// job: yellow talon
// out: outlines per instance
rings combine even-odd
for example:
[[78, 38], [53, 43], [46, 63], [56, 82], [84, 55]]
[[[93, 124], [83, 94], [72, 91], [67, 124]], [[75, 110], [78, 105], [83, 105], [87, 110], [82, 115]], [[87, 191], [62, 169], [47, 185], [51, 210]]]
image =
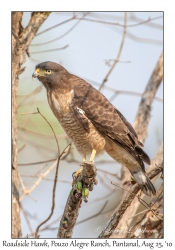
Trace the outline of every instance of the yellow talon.
[[77, 177], [78, 177], [78, 176], [81, 172], [83, 169], [82, 168], [77, 171], [76, 172], [74, 176]]
[[79, 175], [83, 169], [82, 168], [80, 169], [73, 174], [73, 179], [72, 186], [75, 184], [77, 179]]
[[93, 162], [96, 154], [96, 150], [94, 148], [93, 150], [90, 158], [90, 162], [91, 160]]

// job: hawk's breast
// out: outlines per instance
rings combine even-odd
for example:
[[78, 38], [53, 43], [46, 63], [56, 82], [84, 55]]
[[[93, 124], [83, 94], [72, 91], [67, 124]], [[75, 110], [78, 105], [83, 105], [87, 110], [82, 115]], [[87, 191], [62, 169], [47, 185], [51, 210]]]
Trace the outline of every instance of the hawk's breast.
[[[76, 118], [71, 107], [71, 103], [73, 95], [73, 91], [72, 91], [65, 94], [58, 93], [48, 92], [48, 101], [51, 109], [65, 131], [68, 136], [73, 142], [81, 155], [86, 156], [91, 154], [93, 149], [94, 149], [99, 153], [103, 151], [105, 146], [105, 139], [95, 128], [88, 118], [87, 118], [89, 125], [89, 133], [87, 133], [80, 123]], [[84, 111], [80, 109], [80, 113]]]

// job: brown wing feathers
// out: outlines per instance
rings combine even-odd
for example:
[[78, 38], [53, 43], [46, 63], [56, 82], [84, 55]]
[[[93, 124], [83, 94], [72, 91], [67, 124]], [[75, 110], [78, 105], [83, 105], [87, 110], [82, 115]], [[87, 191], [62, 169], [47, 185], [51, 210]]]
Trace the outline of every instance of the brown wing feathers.
[[[87, 121], [86, 116], [100, 132], [104, 135], [108, 137], [127, 151], [138, 161], [141, 166], [143, 165], [142, 160], [148, 164], [150, 164], [150, 160], [147, 154], [142, 149], [143, 144], [138, 140], [137, 135], [130, 123], [126, 120], [124, 116], [100, 93], [94, 88], [83, 80], [84, 85], [82, 83], [74, 88], [74, 97], [72, 102], [72, 106], [74, 113], [79, 121], [88, 133], [88, 119]], [[83, 114], [79, 113], [77, 108], [81, 109], [85, 113]]]

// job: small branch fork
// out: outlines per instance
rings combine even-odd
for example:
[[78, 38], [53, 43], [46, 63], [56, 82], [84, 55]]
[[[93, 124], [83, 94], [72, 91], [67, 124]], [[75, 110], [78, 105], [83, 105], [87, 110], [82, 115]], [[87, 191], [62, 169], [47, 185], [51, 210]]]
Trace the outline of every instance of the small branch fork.
[[60, 222], [60, 226], [58, 230], [58, 233], [57, 238], [71, 238], [73, 234], [73, 230], [75, 226], [78, 217], [82, 202], [82, 197], [86, 203], [88, 200], [89, 191], [93, 191], [93, 186], [97, 184], [96, 173], [97, 172], [96, 167], [93, 162], [88, 161], [82, 164], [83, 169], [73, 182], [73, 186], [68, 198], [62, 218]]

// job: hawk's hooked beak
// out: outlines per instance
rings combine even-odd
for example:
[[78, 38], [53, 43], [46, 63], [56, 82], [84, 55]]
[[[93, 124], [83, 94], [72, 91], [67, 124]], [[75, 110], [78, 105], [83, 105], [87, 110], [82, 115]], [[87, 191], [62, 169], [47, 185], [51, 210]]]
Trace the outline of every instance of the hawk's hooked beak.
[[33, 74], [32, 75], [32, 79], [35, 78], [37, 78], [39, 76], [44, 76], [44, 74], [42, 70], [38, 68], [37, 68]]
[[36, 72], [35, 71], [32, 75], [32, 79], [37, 77], [39, 74]]

